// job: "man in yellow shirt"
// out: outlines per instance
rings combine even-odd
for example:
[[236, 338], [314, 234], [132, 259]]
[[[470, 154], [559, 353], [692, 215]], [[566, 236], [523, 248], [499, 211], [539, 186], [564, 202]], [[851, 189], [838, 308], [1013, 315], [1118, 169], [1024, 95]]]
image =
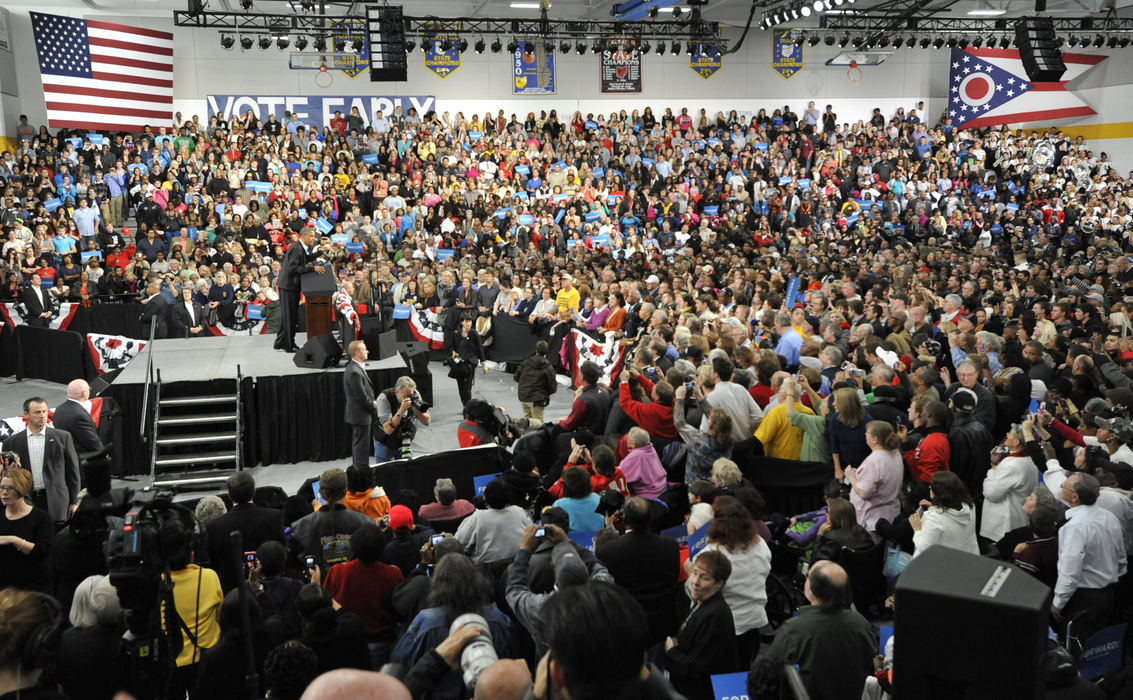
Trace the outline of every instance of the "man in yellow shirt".
[[568, 312], [573, 313], [578, 311], [580, 306], [580, 294], [578, 290], [573, 287], [573, 281], [571, 276], [564, 272], [561, 277], [562, 283], [562, 287], [559, 291], [556, 297], [556, 301], [559, 313]]
[[764, 414], [763, 419], [756, 429], [755, 436], [763, 446], [765, 455], [778, 459], [798, 460], [802, 449], [803, 431], [791, 423], [786, 412], [786, 401], [792, 401], [795, 411], [814, 416], [813, 411], [799, 401], [799, 387], [795, 379], [789, 377], [782, 380], [777, 396], [778, 403]]
[[195, 645], [183, 629], [179, 629], [183, 646], [176, 660], [177, 672], [172, 684], [174, 688], [168, 697], [179, 697], [176, 692], [191, 691], [194, 686], [196, 669], [205, 650], [217, 644], [220, 639], [220, 613], [223, 600], [223, 591], [217, 574], [213, 569], [201, 567], [192, 563], [193, 559], [190, 543], [190, 531], [179, 521], [173, 521], [163, 526], [172, 530], [180, 530], [184, 541], [183, 546], [168, 558], [173, 588], [174, 607], [187, 629], [195, 638]]

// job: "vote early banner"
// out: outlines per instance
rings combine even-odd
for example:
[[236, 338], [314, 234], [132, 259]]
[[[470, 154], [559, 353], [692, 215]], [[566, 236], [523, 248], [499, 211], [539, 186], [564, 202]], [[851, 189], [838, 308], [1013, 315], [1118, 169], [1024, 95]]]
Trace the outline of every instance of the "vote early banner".
[[420, 117], [436, 108], [436, 97], [429, 95], [364, 96], [348, 95], [331, 96], [313, 95], [255, 95], [215, 94], [207, 96], [207, 117], [219, 116], [226, 120], [252, 112], [257, 119], [266, 122], [269, 115], [274, 114], [281, 122], [285, 111], [290, 111], [302, 126], [320, 129], [329, 126], [336, 110], [344, 115], [349, 114], [352, 108], [357, 107], [366, 127], [380, 110], [387, 116], [400, 106], [405, 115], [412, 107]]

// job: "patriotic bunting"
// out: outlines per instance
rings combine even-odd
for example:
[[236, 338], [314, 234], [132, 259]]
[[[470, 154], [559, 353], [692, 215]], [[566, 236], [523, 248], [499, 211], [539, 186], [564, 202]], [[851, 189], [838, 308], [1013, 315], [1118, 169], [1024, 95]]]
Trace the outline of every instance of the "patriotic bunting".
[[438, 350], [444, 348], [444, 330], [438, 320], [438, 311], [436, 307], [428, 307], [430, 308], [413, 309], [409, 317], [409, 327], [412, 333], [418, 340], [426, 343], [430, 349]]
[[596, 340], [590, 336], [576, 329], [572, 329], [570, 348], [575, 387], [581, 385], [579, 370], [582, 363], [587, 361], [594, 362], [601, 370], [599, 383], [608, 387], [616, 382], [622, 368], [626, 346], [616, 340], [613, 332], [606, 333], [603, 340]]

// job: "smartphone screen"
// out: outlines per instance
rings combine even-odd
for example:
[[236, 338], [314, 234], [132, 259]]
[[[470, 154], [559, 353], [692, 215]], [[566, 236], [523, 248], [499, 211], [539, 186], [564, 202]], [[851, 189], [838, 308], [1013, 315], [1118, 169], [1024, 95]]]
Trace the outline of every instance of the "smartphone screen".
[[546, 533], [545, 527], [541, 527], [536, 530], [535, 535], [537, 537], [544, 537]]
[[315, 498], [319, 501], [320, 504], [325, 505], [325, 501], [321, 498], [320, 491], [320, 480], [314, 480], [311, 485], [314, 493]]
[[315, 558], [310, 556], [306, 557], [306, 567], [309, 569], [313, 569], [315, 566]]
[[256, 556], [254, 551], [244, 553], [247, 563], [250, 564], [254, 563]]
[[444, 535], [434, 535], [430, 541], [434, 547], [444, 540]]

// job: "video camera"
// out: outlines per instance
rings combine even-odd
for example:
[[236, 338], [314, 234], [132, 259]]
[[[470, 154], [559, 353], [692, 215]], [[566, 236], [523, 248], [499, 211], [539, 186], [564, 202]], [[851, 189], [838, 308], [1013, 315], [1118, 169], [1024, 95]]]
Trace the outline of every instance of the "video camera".
[[491, 434], [496, 444], [505, 447], [512, 445], [523, 433], [523, 429], [519, 423], [509, 417], [502, 407], [492, 405], [478, 399], [472, 399], [465, 408], [465, 417], [471, 420]]

